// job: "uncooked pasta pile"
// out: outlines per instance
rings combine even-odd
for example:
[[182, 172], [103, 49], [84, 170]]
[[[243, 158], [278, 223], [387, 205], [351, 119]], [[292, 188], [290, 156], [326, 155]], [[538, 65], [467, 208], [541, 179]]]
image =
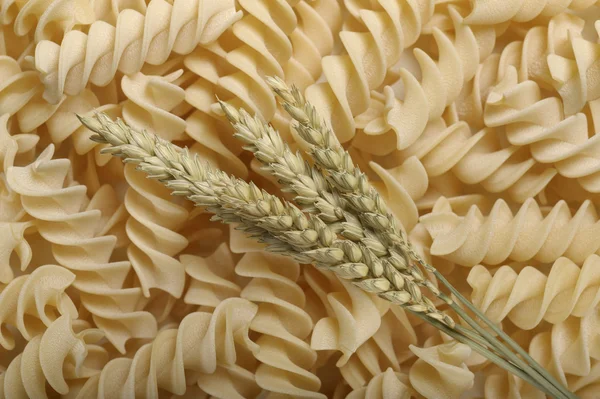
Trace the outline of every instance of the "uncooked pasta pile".
[[401, 308], [368, 293], [328, 271], [273, 254], [241, 232], [211, 220], [211, 215], [105, 152], [75, 116], [101, 112], [181, 146], [224, 171], [279, 194], [272, 178], [235, 137], [217, 99], [269, 121], [295, 150], [307, 148], [265, 80], [272, 75], [296, 86], [312, 103], [384, 199], [419, 253], [566, 387], [582, 399], [600, 398], [600, 133], [600, 2], [587, 0], [0, 0], [0, 398], [131, 399], [135, 398], [494, 399], [543, 399], [546, 395]]

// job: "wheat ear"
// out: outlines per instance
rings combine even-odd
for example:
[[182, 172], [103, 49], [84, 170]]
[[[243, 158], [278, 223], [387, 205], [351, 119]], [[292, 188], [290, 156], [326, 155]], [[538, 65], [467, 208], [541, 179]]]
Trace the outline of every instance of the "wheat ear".
[[115, 122], [103, 113], [92, 118], [79, 116], [80, 122], [96, 133], [91, 140], [112, 145], [101, 151], [123, 158], [124, 162], [137, 164], [137, 169], [147, 173], [149, 177], [160, 181], [173, 191], [174, 195], [184, 196], [215, 214], [215, 219], [227, 223], [240, 224], [239, 228], [268, 245], [267, 250], [289, 256], [303, 263], [311, 263], [334, 272], [366, 291], [376, 294], [385, 299], [453, 327], [455, 322], [447, 315], [437, 309], [430, 299], [422, 295], [414, 279], [406, 277], [401, 271], [407, 268], [405, 258], [393, 251], [390, 257], [395, 266], [376, 277], [369, 271], [383, 269], [381, 262], [369, 247], [362, 243], [356, 243], [346, 239], [338, 239], [335, 231], [316, 216], [312, 215], [307, 216], [294, 205], [260, 189], [253, 184], [229, 175], [200, 161], [198, 156], [144, 131], [136, 132], [119, 119]]

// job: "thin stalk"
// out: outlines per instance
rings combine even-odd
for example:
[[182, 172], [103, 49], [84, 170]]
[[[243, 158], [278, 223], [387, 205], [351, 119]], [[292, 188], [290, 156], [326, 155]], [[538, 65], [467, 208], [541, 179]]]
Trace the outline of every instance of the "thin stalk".
[[[495, 324], [492, 322], [455, 288], [449, 282], [440, 272], [434, 269], [433, 273], [437, 279], [443, 283], [452, 293], [460, 301], [497, 334], [514, 350], [524, 358], [531, 367], [545, 378], [550, 383], [564, 395], [568, 398], [573, 399], [579, 399], [576, 395], [569, 391], [560, 383], [544, 368], [536, 361], [519, 345]], [[493, 340], [498, 340], [486, 331]], [[472, 321], [478, 326], [481, 328], [478, 323]], [[456, 310], [451, 304], [450, 306], [456, 311]], [[465, 314], [468, 318], [472, 320], [469, 316]], [[462, 311], [459, 306], [455, 306], [458, 308]], [[470, 322], [466, 319], [464, 320], [469, 323]]]
[[521, 359], [500, 341], [482, 327], [474, 320], [456, 303], [451, 303], [451, 308], [476, 331], [484, 337], [497, 350], [509, 360], [523, 370], [533, 377], [534, 376], [539, 376], [542, 380], [547, 382], [548, 386], [548, 390], [552, 393], [552, 396], [558, 398], [565, 397], [563, 392], [550, 381], [547, 381], [547, 379], [535, 370], [526, 362]]
[[424, 315], [416, 312], [410, 312], [434, 326], [457, 341], [467, 345], [478, 353], [485, 357], [500, 367], [506, 370], [527, 382], [541, 391], [549, 395], [559, 398], [561, 397], [553, 394], [548, 390], [547, 385], [541, 383], [536, 379], [525, 372], [519, 367], [497, 355], [496, 353], [490, 351], [483, 346], [476, 342], [468, 339], [468, 338], [443, 324], [431, 319]]

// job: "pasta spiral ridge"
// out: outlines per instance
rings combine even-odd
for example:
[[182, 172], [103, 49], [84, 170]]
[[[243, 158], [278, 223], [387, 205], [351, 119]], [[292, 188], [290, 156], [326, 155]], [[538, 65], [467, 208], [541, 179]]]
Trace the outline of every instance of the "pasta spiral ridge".
[[[39, 74], [35, 71], [25, 69], [14, 59], [4, 56], [0, 56], [0, 114], [2, 118], [9, 117], [23, 134], [12, 136], [17, 145], [16, 152], [28, 152], [40, 140], [36, 130], [40, 128], [46, 129], [53, 143], [61, 143], [71, 136], [77, 154], [81, 155], [86, 154], [98, 147], [89, 138], [93, 133], [79, 122], [74, 113], [89, 115], [94, 111], [105, 112], [112, 117], [120, 116], [120, 105], [109, 103], [102, 104], [98, 96], [88, 89], [70, 98], [63, 97], [57, 104], [49, 104], [42, 98], [43, 92], [43, 86], [39, 79]], [[95, 156], [98, 164], [104, 164], [111, 158], [106, 155], [101, 155], [97, 152]]]
[[63, 315], [50, 324], [45, 332], [33, 338], [26, 346], [23, 352], [12, 361], [4, 374], [0, 376], [0, 397], [9, 399], [48, 398], [47, 385], [54, 394], [66, 395], [78, 384], [77, 380], [86, 379], [98, 373], [103, 365], [108, 360], [108, 355], [105, 349], [96, 344], [103, 336], [100, 330], [87, 327], [86, 323], [79, 320], [73, 322], [68, 315]]
[[45, 265], [38, 268], [29, 275], [22, 275], [11, 281], [0, 293], [0, 346], [11, 351], [15, 346], [14, 336], [6, 326], [13, 326], [28, 342], [44, 331], [49, 325], [61, 315], [66, 315], [72, 318], [76, 318], [78, 313], [75, 305], [65, 291], [75, 281], [75, 275], [62, 267], [53, 265]]
[[[459, 95], [465, 84], [474, 77], [480, 58], [480, 43], [471, 28], [464, 23], [458, 11], [453, 7], [449, 7], [449, 13], [454, 25], [453, 37], [434, 27], [432, 31], [439, 55], [438, 62], [434, 61], [428, 53], [419, 48], [413, 49], [414, 56], [420, 67], [421, 81], [406, 69], [402, 68], [398, 72], [404, 87], [404, 100], [398, 99], [391, 86], [386, 86], [383, 91], [384, 98], [383, 115], [368, 123], [364, 128], [364, 132], [368, 135], [380, 135], [392, 129], [397, 137], [396, 148], [400, 150], [407, 148], [416, 141], [425, 128], [428, 122], [440, 117], [448, 105], [452, 104]], [[495, 40], [495, 35], [489, 37], [482, 37], [484, 41]]]
[[483, 265], [475, 266], [470, 272], [467, 280], [473, 291], [471, 296], [472, 302], [494, 322], [499, 322], [507, 317], [519, 328], [528, 330], [534, 328], [543, 320], [556, 325], [571, 316], [583, 317], [595, 308], [600, 300], [600, 257], [594, 254], [587, 257], [581, 268], [567, 258], [559, 258], [552, 266], [547, 276], [535, 268], [528, 265], [518, 273], [509, 266], [502, 266], [493, 275]]
[[37, 44], [35, 52], [35, 63], [45, 87], [44, 97], [51, 105], [59, 102], [63, 94], [75, 95], [81, 92], [89, 82], [99, 86], [105, 86], [113, 79], [117, 71], [130, 74], [140, 71], [144, 63], [155, 65], [164, 63], [171, 53], [188, 54], [199, 44], [213, 41], [226, 29], [241, 16], [241, 12], [236, 12], [233, 0], [198, 1], [175, 0], [172, 5], [165, 0], [151, 0], [144, 15], [133, 9], [126, 9], [120, 12], [115, 27], [103, 21], [96, 21], [90, 26], [87, 34], [77, 31], [71, 31], [66, 34], [60, 45], [50, 41], [42, 41]]
[[473, 134], [467, 122], [460, 121], [447, 126], [441, 119], [428, 124], [423, 133], [411, 146], [401, 152], [403, 157], [408, 158], [415, 156], [422, 164], [430, 178], [441, 176], [450, 171], [462, 182], [469, 185], [480, 184], [487, 192], [498, 193], [505, 192], [513, 201], [522, 202], [543, 190], [558, 173], [554, 168], [539, 164], [531, 157], [527, 148], [507, 144], [493, 128], [485, 128]]
[[152, 315], [137, 309], [142, 293], [140, 288], [122, 288], [131, 267], [130, 263], [126, 261], [110, 262], [110, 258], [116, 243], [116, 236], [104, 235], [103, 230], [111, 226], [111, 220], [122, 217], [122, 210], [105, 210], [106, 214], [111, 215], [107, 221], [100, 209], [90, 209], [86, 204], [101, 205], [111, 201], [110, 197], [116, 195], [106, 186], [95, 194], [103, 200], [88, 200], [85, 186], [79, 185], [63, 186], [71, 167], [68, 159], [51, 159], [54, 149], [52, 145], [45, 149], [34, 163], [24, 167], [13, 167], [7, 171], [7, 180], [12, 189], [20, 195], [23, 206], [29, 215], [35, 218], [35, 225], [42, 237], [52, 244], [52, 252], [57, 262], [74, 273], [77, 277], [73, 285], [80, 293], [80, 302], [92, 314], [95, 324], [105, 332], [107, 338], [119, 351], [125, 352], [125, 342], [131, 338], [152, 338], [156, 332], [156, 321]]
[[542, 209], [532, 197], [523, 203], [515, 214], [504, 200], [497, 200], [488, 215], [483, 215], [479, 208], [473, 204], [463, 217], [452, 212], [452, 208], [446, 199], [440, 199], [430, 214], [421, 217], [421, 221], [432, 237], [431, 254], [464, 266], [472, 267], [479, 264], [497, 265], [509, 259], [514, 261], [523, 262], [533, 259], [545, 263], [553, 262], [564, 256], [576, 263], [583, 263], [589, 255], [596, 254], [600, 247], [600, 243], [595, 239], [600, 232], [600, 224], [598, 214], [591, 201], [586, 200], [573, 215], [566, 202], [561, 200], [550, 209]]
[[411, 367], [409, 373], [409, 380], [414, 389], [426, 398], [433, 399], [453, 399], [459, 397], [474, 385], [474, 375], [468, 368], [465, 362], [471, 354], [471, 347], [454, 341], [426, 348], [421, 348], [411, 345], [411, 349], [419, 359]]
[[174, 257], [188, 245], [188, 240], [182, 235], [177, 232], [187, 219], [189, 212], [182, 206], [172, 202], [169, 190], [157, 182], [147, 179], [144, 173], [135, 170], [134, 165], [126, 165], [125, 170], [125, 179], [129, 186], [125, 196], [124, 203], [126, 209], [130, 216], [127, 221], [126, 228], [127, 235], [131, 242], [127, 250], [128, 258], [139, 280], [144, 296], [151, 297], [150, 289], [159, 289], [166, 292], [174, 298], [178, 298], [182, 295], [185, 283], [185, 267]]
[[304, 276], [309, 286], [319, 298], [326, 310], [327, 316], [320, 319], [315, 324], [311, 338], [311, 347], [316, 350], [333, 350], [343, 352], [336, 365], [338, 367], [344, 366], [353, 354], [378, 331], [381, 325], [382, 316], [389, 308], [389, 303], [367, 294], [354, 286], [338, 279], [334, 274], [311, 267], [306, 267], [304, 271]]
[[344, 399], [409, 399], [413, 396], [411, 391], [407, 376], [397, 371], [392, 370], [392, 368], [388, 368], [388, 369], [372, 378], [366, 386], [352, 390]]
[[[597, 394], [597, 389], [592, 388], [597, 383], [600, 372], [600, 359], [598, 326], [599, 318], [598, 312], [596, 311], [582, 318], [573, 317], [553, 326], [551, 330], [539, 333], [531, 340], [528, 353], [571, 391], [579, 397], [587, 399], [593, 399]], [[544, 395], [513, 376], [503, 372], [502, 374], [488, 377], [485, 388], [490, 398], [512, 398], [516, 399], [525, 398], [543, 399]], [[586, 389], [588, 385], [592, 386], [591, 390]]]
[[[297, 17], [291, 4], [284, 0], [240, 0], [239, 5], [246, 11], [245, 16], [232, 26], [231, 32], [240, 43], [240, 45], [228, 51], [221, 48], [213, 50], [230, 65], [231, 70], [224, 70], [223, 76], [206, 77], [216, 83], [218, 89], [232, 95], [232, 99], [226, 98], [233, 105], [237, 107], [243, 107], [260, 115], [266, 120], [271, 120], [276, 112], [276, 101], [264, 78], [268, 76], [276, 76], [284, 78], [284, 67], [293, 55], [292, 43], [289, 37], [297, 26]], [[212, 107], [216, 110], [220, 107], [211, 99]]]
[[235, 262], [228, 244], [223, 242], [213, 254], [205, 258], [193, 255], [181, 255], [180, 260], [191, 280], [185, 292], [184, 303], [214, 308], [221, 302], [226, 299], [232, 297], [239, 297], [241, 290], [240, 286], [235, 282]]
[[5, 25], [12, 24], [16, 36], [26, 36], [34, 29], [34, 43], [44, 40], [61, 40], [65, 33], [80, 25], [87, 25], [93, 22], [95, 17], [91, 2], [86, 0], [9, 0], [3, 1], [0, 10], [0, 22]]
[[122, 111], [124, 121], [130, 126], [138, 131], [146, 130], [156, 134], [169, 141], [186, 139], [184, 132], [187, 125], [183, 119], [170, 112], [183, 102], [185, 98], [185, 91], [174, 82], [183, 74], [183, 70], [179, 69], [165, 76], [148, 75], [141, 72], [130, 75], [125, 75], [121, 80], [121, 87], [127, 99], [123, 104]]
[[289, 82], [295, 85], [302, 91], [310, 85], [315, 83], [322, 73], [321, 59], [332, 52], [335, 36], [341, 27], [341, 12], [339, 3], [334, 0], [320, 0], [308, 2], [300, 1], [293, 7], [299, 23], [290, 35], [290, 39], [292, 47], [292, 56], [284, 66], [284, 75]]
[[256, 387], [252, 373], [239, 365], [244, 350], [254, 348], [248, 337], [249, 326], [257, 311], [257, 306], [241, 298], [231, 298], [220, 303], [213, 313], [199, 312], [191, 313], [184, 318], [176, 329], [162, 330], [153, 341], [139, 348], [132, 358], [126, 357], [113, 359], [104, 366], [100, 374], [88, 379], [77, 395], [76, 399], [110, 399], [119, 397], [130, 398], [160, 398], [159, 393], [167, 392], [177, 395], [184, 395], [189, 386], [197, 384], [201, 390], [216, 398], [229, 399], [240, 399], [256, 396], [260, 390]]
[[255, 341], [257, 348], [254, 354], [260, 364], [256, 370], [256, 382], [263, 389], [289, 398], [314, 398], [325, 399], [324, 395], [318, 392], [322, 382], [314, 373], [313, 367], [317, 359], [316, 351], [312, 349], [307, 341], [313, 326], [311, 318], [304, 309], [306, 300], [303, 290], [296, 282], [300, 275], [300, 265], [293, 260], [276, 255], [265, 253], [254, 252], [245, 254], [236, 266], [235, 270], [237, 275], [252, 278], [243, 289], [240, 296], [258, 305], [257, 313], [250, 325], [250, 331], [261, 334]]
[[597, 0], [546, 0], [542, 1], [534, 0], [486, 0], [482, 1], [470, 2], [472, 8], [469, 14], [466, 18], [466, 22], [470, 24], [485, 24], [489, 25], [498, 24], [509, 21], [520, 22], [528, 22], [540, 17], [546, 18], [558, 15], [569, 10], [583, 10], [595, 4]]
[[590, 192], [600, 192], [600, 135], [588, 136], [588, 118], [582, 112], [567, 117], [561, 100], [555, 97], [543, 98], [539, 87], [535, 82], [528, 80], [517, 84], [517, 71], [511, 67], [488, 97], [484, 113], [484, 120], [487, 126], [503, 129], [509, 142], [516, 146], [528, 146], [534, 159], [538, 162], [555, 166], [559, 174], [569, 178], [575, 178], [584, 189]]
[[367, 31], [358, 32], [346, 30], [339, 33], [345, 51], [343, 54], [324, 57], [322, 63], [323, 71], [327, 81], [309, 86], [306, 90], [306, 99], [321, 111], [321, 115], [331, 127], [340, 141], [345, 142], [353, 138], [355, 127], [354, 117], [368, 110], [370, 101], [370, 91], [377, 88], [384, 82], [388, 69], [395, 64], [403, 50], [415, 43], [420, 34], [422, 28], [433, 12], [433, 2], [426, 0], [410, 2], [391, 0], [380, 0], [372, 3], [372, 7], [365, 8], [365, 3], [356, 4], [352, 1], [347, 1], [347, 6]]
[[415, 355], [409, 350], [409, 345], [417, 344], [417, 334], [403, 309], [395, 307], [391, 307], [382, 318], [381, 325], [376, 334], [360, 346], [350, 358], [347, 363], [340, 367], [340, 371], [345, 382], [354, 390], [359, 390], [387, 371], [392, 369], [392, 373], [401, 371], [401, 365]]

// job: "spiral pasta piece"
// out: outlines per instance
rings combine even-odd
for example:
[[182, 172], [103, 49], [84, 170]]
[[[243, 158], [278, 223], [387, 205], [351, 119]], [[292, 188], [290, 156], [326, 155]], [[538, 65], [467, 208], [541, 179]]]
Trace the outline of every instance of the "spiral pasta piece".
[[[415, 142], [425, 129], [428, 122], [440, 117], [448, 105], [452, 104], [459, 95], [465, 83], [471, 80], [475, 74], [480, 58], [479, 46], [485, 46], [485, 43], [478, 43], [477, 38], [471, 28], [465, 24], [459, 13], [454, 7], [449, 7], [449, 13], [454, 25], [453, 35], [446, 34], [436, 27], [432, 31], [439, 56], [437, 62], [426, 52], [419, 48], [413, 50], [414, 56], [420, 68], [421, 82], [411, 72], [403, 68], [399, 70], [400, 80], [403, 84], [404, 96], [403, 100], [398, 99], [391, 86], [386, 86], [383, 92], [385, 100], [381, 116], [366, 124], [363, 131], [368, 135], [380, 135], [392, 129], [397, 137], [396, 148], [400, 150], [405, 149]], [[495, 35], [483, 39], [495, 41]]]
[[352, 389], [360, 391], [360, 388], [371, 384], [376, 378], [389, 371], [392, 375], [401, 371], [401, 365], [415, 355], [409, 349], [409, 345], [417, 344], [417, 334], [403, 309], [396, 307], [391, 307], [382, 318], [381, 325], [376, 334], [358, 348], [350, 358], [347, 363], [340, 367], [340, 371], [344, 380]]
[[493, 321], [498, 322], [507, 317], [517, 326], [522, 329], [532, 329], [544, 320], [554, 324], [564, 321], [570, 314], [581, 318], [594, 309], [600, 300], [600, 292], [597, 288], [600, 284], [600, 257], [594, 254], [588, 257], [581, 268], [567, 258], [560, 258], [553, 264], [548, 276], [529, 266], [517, 273], [509, 266], [503, 266], [492, 275], [484, 266], [476, 266], [471, 270], [467, 281], [473, 289], [472, 302]]
[[72, 380], [86, 379], [100, 372], [100, 368], [107, 361], [108, 357], [106, 350], [95, 343], [101, 340], [103, 335], [99, 329], [86, 328], [85, 324], [78, 320], [76, 325], [68, 315], [63, 315], [50, 324], [44, 333], [33, 338], [26, 346], [23, 352], [12, 361], [3, 376], [4, 384], [1, 397], [9, 399], [45, 398], [52, 397], [58, 394], [67, 395], [70, 391]]
[[121, 81], [121, 87], [127, 99], [123, 105], [122, 110], [123, 118], [129, 126], [139, 131], [146, 130], [156, 134], [169, 141], [186, 139], [183, 133], [186, 127], [186, 123], [183, 119], [172, 114], [171, 111], [183, 102], [185, 97], [185, 91], [174, 83], [182, 74], [184, 70], [178, 70], [165, 76], [147, 75], [141, 72], [124, 76]]
[[426, 398], [431, 399], [453, 399], [459, 397], [474, 385], [474, 375], [465, 364], [466, 359], [471, 355], [471, 348], [466, 345], [455, 342], [451, 342], [427, 348], [419, 348], [411, 345], [411, 349], [419, 359], [410, 367], [409, 377], [410, 383], [414, 389]]
[[[561, 323], [554, 325], [551, 330], [537, 334], [530, 343], [529, 354], [571, 391], [579, 397], [592, 398], [597, 395], [597, 391], [586, 389], [590, 386], [597, 385], [600, 380], [600, 372], [599, 368], [600, 353], [598, 344], [600, 337], [598, 333], [598, 315], [596, 311], [582, 318], [571, 317]], [[543, 398], [543, 395], [534, 396], [531, 388], [511, 375], [503, 373], [499, 376], [489, 377], [486, 383], [486, 391], [503, 393], [507, 393], [507, 387], [510, 394], [502, 397], [521, 398]], [[489, 397], [500, 398], [495, 395]]]
[[528, 22], [540, 18], [548, 18], [562, 13], [569, 10], [583, 10], [595, 4], [597, 0], [546, 0], [542, 1], [536, 0], [486, 0], [482, 1], [469, 2], [472, 8], [469, 14], [465, 19], [468, 24], [485, 24], [490, 25], [497, 24], [509, 21], [520, 22]]
[[0, 22], [5, 25], [12, 24], [16, 36], [26, 36], [33, 30], [34, 43], [44, 40], [61, 40], [65, 33], [79, 26], [91, 24], [95, 19], [94, 10], [90, 1], [86, 0], [9, 0], [3, 1], [0, 10]]
[[346, 142], [354, 136], [355, 125], [354, 117], [368, 110], [370, 99], [370, 91], [379, 87], [384, 81], [388, 68], [395, 64], [404, 48], [411, 46], [417, 39], [423, 27], [433, 12], [433, 3], [427, 0], [408, 2], [389, 0], [380, 0], [371, 4], [348, 1], [348, 8], [366, 31], [359, 32], [346, 30], [341, 32], [340, 37], [346, 53], [325, 57], [322, 62], [323, 70], [327, 82], [310, 85], [306, 91], [306, 98], [320, 111], [321, 115], [331, 127], [341, 142]]
[[212, 314], [204, 312], [195, 312], [186, 316], [176, 329], [162, 330], [153, 341], [140, 347], [132, 358], [125, 357], [113, 359], [104, 366], [100, 374], [88, 379], [82, 388], [75, 397], [79, 399], [110, 399], [118, 397], [131, 398], [159, 398], [165, 392], [183, 396], [191, 385], [196, 385], [204, 392], [216, 398], [229, 399], [241, 399], [256, 396], [260, 391], [257, 387], [251, 372], [237, 364], [242, 363], [244, 354], [255, 347], [248, 337], [249, 326], [257, 311], [257, 306], [241, 298], [231, 298], [220, 303]]
[[366, 386], [352, 390], [344, 399], [410, 399], [412, 396], [412, 392], [409, 385], [407, 376], [401, 373], [388, 368], [387, 370], [377, 375], [370, 380]]
[[320, 299], [327, 312], [327, 316], [317, 321], [314, 327], [311, 339], [311, 347], [316, 350], [332, 350], [341, 351], [342, 355], [336, 365], [341, 367], [348, 362], [353, 353], [379, 330], [382, 315], [388, 310], [390, 304], [370, 295], [352, 285], [340, 280], [333, 274], [310, 267], [304, 269], [304, 275], [308, 284]]
[[37, 268], [32, 274], [20, 276], [10, 282], [0, 293], [0, 345], [6, 349], [13, 349], [15, 345], [14, 336], [6, 326], [13, 326], [28, 341], [32, 340], [36, 335], [43, 333], [48, 326], [61, 315], [66, 315], [72, 318], [76, 318], [78, 314], [76, 307], [65, 291], [75, 281], [75, 275], [62, 267], [53, 265], [47, 265]]
[[600, 244], [595, 238], [599, 233], [600, 225], [597, 211], [589, 200], [585, 201], [573, 215], [566, 202], [561, 201], [548, 210], [541, 209], [534, 199], [530, 197], [514, 215], [508, 204], [502, 200], [497, 200], [488, 215], [484, 216], [477, 206], [471, 206], [466, 215], [460, 216], [452, 212], [452, 208], [446, 199], [440, 199], [430, 214], [421, 217], [421, 221], [432, 237], [431, 254], [442, 257], [458, 264], [470, 267], [483, 263], [490, 265], [497, 265], [509, 259], [521, 262], [535, 260], [546, 263], [553, 262], [564, 256], [576, 263], [583, 263], [588, 256], [598, 252]]
[[485, 125], [503, 128], [510, 143], [517, 146], [529, 146], [533, 158], [540, 163], [553, 164], [560, 174], [568, 178], [575, 178], [584, 189], [591, 192], [600, 192], [600, 156], [598, 155], [600, 146], [600, 135], [589, 136], [588, 118], [582, 112], [567, 117], [562, 101], [555, 97], [543, 98], [539, 86], [533, 81], [517, 82], [516, 70], [510, 68], [488, 97], [484, 115]]
[[448, 172], [452, 172], [461, 182], [470, 185], [480, 184], [487, 192], [504, 193], [514, 201], [521, 202], [536, 195], [546, 187], [558, 173], [553, 167], [539, 164], [531, 157], [527, 148], [507, 144], [493, 128], [485, 128], [473, 134], [467, 123], [460, 121], [447, 126], [441, 119], [434, 123], [429, 123], [423, 133], [414, 144], [401, 152], [403, 158], [416, 157], [424, 167], [431, 182], [437, 177], [441, 177]]
[[235, 261], [227, 243], [222, 243], [213, 254], [205, 258], [199, 256], [189, 255], [181, 255], [180, 260], [191, 280], [185, 292], [184, 301], [188, 304], [210, 307], [215, 307], [224, 300], [231, 297], [240, 297], [241, 287], [235, 281]]
[[95, 324], [105, 332], [108, 340], [120, 351], [125, 352], [125, 342], [131, 338], [152, 338], [156, 332], [156, 320], [148, 313], [139, 311], [137, 307], [142, 295], [141, 288], [123, 288], [124, 281], [132, 267], [128, 261], [109, 262], [116, 243], [116, 236], [104, 235], [103, 229], [117, 218], [122, 217], [122, 212], [117, 209], [108, 209], [102, 210], [92, 207], [119, 202], [112, 199], [116, 194], [109, 186], [105, 186], [95, 194], [99, 199], [89, 201], [85, 193], [87, 187], [77, 184], [65, 187], [65, 181], [70, 170], [70, 162], [66, 159], [51, 159], [54, 151], [53, 146], [48, 146], [33, 164], [23, 167], [13, 167], [7, 171], [7, 181], [11, 188], [20, 195], [23, 206], [27, 213], [35, 219], [35, 226], [43, 238], [52, 244], [52, 253], [57, 262], [74, 273], [77, 277], [72, 286], [79, 290], [81, 304], [92, 314]]
[[152, 0], [148, 6], [145, 15], [131, 9], [126, 9], [120, 12], [115, 27], [103, 21], [96, 21], [89, 28], [88, 35], [78, 31], [71, 31], [66, 34], [60, 45], [49, 41], [42, 41], [36, 45], [35, 56], [36, 68], [40, 73], [45, 86], [44, 99], [53, 104], [59, 102], [63, 94], [75, 95], [81, 92], [89, 82], [99, 86], [105, 86], [113, 79], [117, 71], [130, 74], [140, 71], [144, 63], [155, 65], [164, 63], [171, 53], [188, 54], [199, 44], [213, 41], [234, 22], [241, 17], [241, 12], [236, 12], [233, 0], [221, 1], [177, 0], [172, 5], [164, 0]]
[[253, 252], [244, 255], [236, 266], [235, 271], [237, 275], [252, 278], [242, 291], [240, 296], [258, 305], [257, 313], [250, 325], [251, 331], [261, 334], [255, 341], [257, 348], [254, 355], [260, 364], [256, 370], [256, 382], [262, 389], [291, 398], [326, 398], [319, 391], [321, 384], [319, 378], [311, 371], [317, 359], [317, 354], [306, 341], [310, 334], [313, 326], [312, 320], [305, 310], [305, 296], [302, 289], [296, 282], [300, 274], [300, 265], [288, 258], [266, 253]]

